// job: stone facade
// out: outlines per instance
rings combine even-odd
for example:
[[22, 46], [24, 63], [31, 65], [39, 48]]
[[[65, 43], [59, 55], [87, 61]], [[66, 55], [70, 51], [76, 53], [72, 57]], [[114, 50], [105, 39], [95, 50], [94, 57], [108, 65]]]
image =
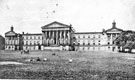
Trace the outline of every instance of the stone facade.
[[33, 34], [25, 33], [27, 34], [22, 34], [23, 40], [23, 50], [29, 49], [30, 50], [43, 50], [42, 47], [42, 34]]
[[42, 33], [34, 34], [27, 33], [25, 34], [18, 34], [13, 31], [13, 27], [11, 27], [11, 29], [9, 32], [5, 33], [5, 50], [19, 50], [23, 49], [23, 50], [27, 49], [32, 50], [76, 50], [93, 51], [101, 50], [106, 51], [116, 51], [120, 48], [116, 46], [114, 41], [117, 36], [122, 32], [123, 32], [123, 30], [116, 27], [116, 23], [115, 20], [112, 24], [112, 28], [105, 30], [104, 30], [101, 32], [75, 32], [75, 31], [72, 26], [73, 25], [67, 25], [56, 21], [41, 27], [42, 31]]
[[5, 50], [21, 50], [22, 48], [22, 35], [14, 32], [13, 27], [14, 26], [12, 26], [10, 31], [6, 32], [5, 35]]
[[116, 46], [114, 41], [117, 36], [118, 38], [118, 36], [123, 30], [116, 27], [116, 23], [115, 20], [112, 24], [112, 28], [107, 30], [103, 30], [102, 32], [87, 32], [75, 33], [75, 36], [77, 41], [75, 45], [76, 49], [77, 50], [92, 51], [102, 50], [105, 51], [118, 51], [119, 48]]

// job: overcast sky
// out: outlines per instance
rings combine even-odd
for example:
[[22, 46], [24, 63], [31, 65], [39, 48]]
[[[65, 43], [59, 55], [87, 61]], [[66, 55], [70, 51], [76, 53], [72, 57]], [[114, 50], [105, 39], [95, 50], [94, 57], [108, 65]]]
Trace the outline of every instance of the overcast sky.
[[102, 31], [103, 27], [104, 29], [108, 29], [112, 27], [112, 23], [114, 19], [115, 20], [117, 24], [116, 23], [117, 27], [125, 30], [129, 29], [130, 30], [135, 30], [135, 1], [133, 0], [0, 0], [0, 34], [4, 36], [5, 32], [9, 31], [12, 24], [14, 27], [15, 32], [20, 33], [24, 32], [33, 33], [41, 33], [41, 26], [43, 26], [51, 22], [56, 21], [69, 25], [72, 24], [72, 25], [76, 31], [77, 32], [95, 32]]

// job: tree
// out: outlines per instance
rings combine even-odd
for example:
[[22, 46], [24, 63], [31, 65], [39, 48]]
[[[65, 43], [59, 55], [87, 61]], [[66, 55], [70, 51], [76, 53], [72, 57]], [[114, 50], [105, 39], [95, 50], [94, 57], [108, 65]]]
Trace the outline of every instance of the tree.
[[131, 50], [135, 48], [135, 32], [131, 31], [125, 31], [121, 33], [115, 40], [117, 46], [122, 47], [122, 51], [126, 50], [124, 49], [129, 49], [130, 53], [131, 51]]

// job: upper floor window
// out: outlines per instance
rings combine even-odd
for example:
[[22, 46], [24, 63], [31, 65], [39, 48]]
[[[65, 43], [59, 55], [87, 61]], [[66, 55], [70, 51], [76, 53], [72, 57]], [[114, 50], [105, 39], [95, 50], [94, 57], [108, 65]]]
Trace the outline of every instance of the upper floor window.
[[82, 44], [85, 45], [85, 43]]
[[102, 36], [99, 35], [98, 37], [100, 38]]
[[77, 37], [80, 38], [80, 36]]
[[30, 36], [30, 39], [32, 39], [32, 36]]
[[40, 36], [37, 38], [40, 39]]
[[93, 35], [93, 38], [95, 38], [95, 35]]
[[85, 38], [85, 36], [82, 37]]
[[90, 35], [87, 37], [90, 38]]
[[26, 36], [26, 39], [28, 39], [28, 36]]

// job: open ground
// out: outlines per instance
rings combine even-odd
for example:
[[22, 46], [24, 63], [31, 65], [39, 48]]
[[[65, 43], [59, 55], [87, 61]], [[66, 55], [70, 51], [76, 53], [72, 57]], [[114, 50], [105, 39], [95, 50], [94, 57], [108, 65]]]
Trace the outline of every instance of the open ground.
[[[9, 64], [7, 65], [0, 65], [0, 79], [36, 79], [55, 80], [135, 80], [135, 54], [121, 53], [113, 52], [93, 51], [86, 52], [82, 51], [30, 51], [30, 54], [23, 54], [21, 55], [20, 51], [0, 51], [0, 62], [7, 61], [11, 61], [23, 63], [22, 65]], [[31, 58], [32, 56], [35, 60], [38, 56], [40, 59], [47, 58], [47, 61], [26, 61], [26, 60]], [[69, 59], [72, 59], [72, 62], [69, 62]], [[52, 55], [55, 53], [57, 55]]]

